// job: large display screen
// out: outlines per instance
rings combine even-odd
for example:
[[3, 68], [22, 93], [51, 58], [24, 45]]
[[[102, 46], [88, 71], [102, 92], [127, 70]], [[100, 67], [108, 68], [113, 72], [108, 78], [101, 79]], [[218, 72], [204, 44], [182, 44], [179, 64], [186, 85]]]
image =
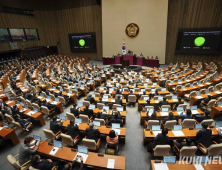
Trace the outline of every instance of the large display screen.
[[12, 41], [16, 42], [19, 41], [26, 41], [26, 36], [25, 38], [24, 30], [22, 29], [9, 29], [9, 30], [11, 37]]
[[0, 28], [0, 42], [6, 42], [10, 41], [10, 37], [8, 31], [8, 29], [4, 28]]
[[201, 28], [197, 29], [183, 29], [179, 30], [178, 35], [176, 49], [176, 53], [180, 53], [199, 54], [220, 54], [222, 51], [222, 28], [205, 28], [199, 29]]
[[37, 29], [25, 29], [26, 36], [27, 40], [39, 40], [38, 32]]
[[76, 34], [69, 34], [70, 48], [72, 52], [96, 52], [96, 38], [95, 33], [78, 33]]

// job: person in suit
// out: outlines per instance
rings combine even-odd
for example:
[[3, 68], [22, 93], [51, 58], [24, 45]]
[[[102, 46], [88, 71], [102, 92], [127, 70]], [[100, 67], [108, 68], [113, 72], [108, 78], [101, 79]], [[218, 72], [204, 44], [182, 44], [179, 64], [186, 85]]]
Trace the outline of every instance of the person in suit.
[[88, 116], [90, 119], [93, 115], [93, 110], [88, 108], [90, 107], [89, 106], [85, 106], [84, 110], [84, 114]]
[[97, 142], [100, 136], [100, 131], [98, 129], [94, 129], [94, 124], [92, 122], [89, 124], [89, 128], [86, 129], [86, 133], [87, 139], [92, 139], [96, 141]]
[[38, 148], [39, 144], [37, 144], [37, 146], [33, 149], [30, 148], [31, 144], [30, 146], [30, 143], [32, 139], [32, 138], [29, 137], [25, 139], [23, 144], [22, 142], [21, 145], [19, 149], [19, 164], [21, 165], [30, 160], [32, 155], [35, 154]]
[[196, 135], [196, 139], [195, 143], [197, 144], [202, 143], [207, 149], [212, 143], [211, 138], [212, 134], [212, 130], [211, 129], [207, 129], [208, 127], [209, 126], [205, 123], [200, 124], [202, 125], [202, 129], [198, 131]]
[[122, 105], [122, 101], [121, 96], [118, 96], [116, 100], [115, 99], [115, 104], [117, 104]]
[[30, 120], [30, 118], [26, 119], [22, 119], [18, 113], [14, 118], [16, 122], [18, 122], [22, 127], [25, 131], [29, 132], [29, 129], [28, 129], [32, 124]]
[[202, 100], [201, 102], [201, 106], [206, 106], [209, 101], [211, 100], [211, 96], [209, 94], [208, 97]]
[[170, 112], [168, 117], [163, 120], [163, 124], [167, 123], [166, 122], [166, 121], [175, 120], [176, 120], [172, 112]]
[[104, 119], [105, 121], [109, 118], [108, 114], [102, 114], [102, 112], [98, 112], [96, 115], [96, 118], [100, 119]]
[[68, 135], [70, 135], [73, 139], [77, 136], [79, 135], [79, 128], [77, 124], [76, 123], [75, 125], [73, 120], [70, 120], [70, 123], [67, 127]]
[[160, 106], [165, 105], [169, 105], [168, 101], [166, 101], [166, 97], [164, 97], [162, 102], [161, 100], [159, 103]]
[[31, 166], [36, 169], [43, 170], [50, 170], [55, 166], [59, 166], [59, 162], [55, 161], [54, 163], [51, 159], [41, 159], [41, 157], [37, 154], [35, 155], [31, 158]]
[[118, 112], [113, 113], [116, 115], [112, 116], [113, 117], [109, 120], [108, 125], [111, 126], [113, 122], [114, 123], [119, 123], [122, 128], [123, 126], [123, 124], [121, 118], [119, 118]]
[[[64, 167], [63, 166], [63, 170], [82, 170], [83, 168], [83, 157], [81, 156], [80, 158], [76, 157], [74, 161], [71, 163], [66, 163]], [[78, 160], [79, 158], [81, 162], [80, 165], [76, 164], [76, 163]]]
[[162, 128], [162, 133], [160, 133], [154, 138], [153, 142], [151, 142], [149, 143], [147, 151], [152, 152], [153, 150], [154, 147], [155, 149], [156, 145], [165, 145], [169, 144], [170, 140], [168, 136], [167, 137], [168, 131], [167, 127], [166, 129], [165, 127], [163, 130]]
[[78, 117], [79, 115], [79, 109], [77, 105], [78, 104], [73, 104], [73, 106], [74, 107], [70, 108], [70, 112], [73, 114], [74, 114], [75, 117]]
[[196, 118], [196, 121], [200, 123], [201, 122], [202, 122], [203, 120], [212, 119], [209, 114], [211, 113], [207, 110], [205, 112], [205, 115], [201, 115], [200, 117]]
[[174, 110], [175, 109], [181, 104], [184, 104], [184, 102], [182, 102], [181, 96], [180, 98], [179, 96], [178, 101], [174, 106]]
[[52, 130], [55, 135], [58, 131], [60, 131], [62, 127], [62, 123], [61, 122], [57, 122], [57, 118], [58, 117], [54, 116], [52, 121], [50, 121], [50, 130]]
[[[195, 144], [193, 143], [191, 138], [190, 137], [186, 137], [186, 141], [185, 142], [182, 140], [178, 140], [174, 143], [179, 150], [183, 147], [186, 146], [195, 146]], [[174, 152], [178, 152], [179, 151], [175, 148], [173, 148]]]
[[186, 113], [185, 115], [183, 111], [182, 113], [181, 111], [180, 118], [182, 122], [184, 119], [193, 119], [192, 114], [190, 109], [188, 109], [187, 108]]

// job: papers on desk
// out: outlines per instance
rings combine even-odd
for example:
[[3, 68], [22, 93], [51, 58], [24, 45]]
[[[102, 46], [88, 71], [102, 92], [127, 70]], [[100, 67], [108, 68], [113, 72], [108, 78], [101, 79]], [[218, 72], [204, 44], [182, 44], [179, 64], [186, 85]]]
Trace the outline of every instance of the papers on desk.
[[47, 99], [46, 97], [46, 101], [48, 102], [52, 99]]
[[200, 164], [194, 164], [194, 166], [196, 169], [197, 170], [204, 170], [203, 166]]
[[9, 104], [13, 102], [14, 101], [10, 101], [6, 102], [6, 104]]
[[204, 83], [210, 85], [212, 83], [206, 82], [208, 83]]
[[114, 130], [117, 135], [121, 134], [120, 133], [120, 129], [111, 129]]
[[198, 110], [192, 110], [192, 112], [191, 110], [192, 114], [199, 114]]
[[5, 94], [0, 94], [0, 98], [1, 97], [5, 96]]
[[39, 99], [44, 98], [41, 96], [36, 97]]
[[202, 84], [197, 85], [203, 87], [205, 85]]
[[[81, 156], [83, 159], [83, 163], [85, 163], [88, 157], [88, 154], [80, 153], [78, 151], [74, 159], [75, 160], [77, 156]], [[80, 163], [80, 159], [79, 159], [76, 161]]]
[[187, 82], [190, 82], [190, 80], [187, 80]]
[[68, 93], [66, 95], [70, 97], [72, 94]]
[[26, 114], [30, 116], [36, 112], [30, 111]]
[[169, 170], [169, 169], [166, 163], [154, 163], [154, 166], [155, 170]]
[[176, 136], [185, 136], [183, 132], [184, 131], [172, 131], [175, 137]]
[[107, 166], [108, 169], [114, 169], [115, 159], [108, 159]]
[[55, 155], [59, 149], [58, 147], [54, 147], [50, 152], [49, 154], [51, 155]]
[[155, 100], [155, 103], [159, 103], [159, 100]]
[[103, 103], [104, 102], [108, 101], [108, 99], [102, 99]]
[[28, 109], [24, 108], [19, 112], [23, 112], [27, 110]]
[[5, 127], [0, 127], [0, 132], [3, 128]]
[[115, 102], [115, 98], [114, 100], [113, 98], [111, 102]]
[[201, 96], [196, 96], [197, 100], [198, 99], [204, 98]]
[[139, 92], [139, 94], [143, 94], [143, 92]]
[[218, 91], [215, 91], [215, 93], [220, 94], [222, 92]]
[[168, 116], [170, 114], [167, 112], [160, 112], [160, 115], [163, 116]]
[[59, 102], [54, 101], [52, 102], [50, 103], [54, 105], [55, 105]]
[[160, 131], [153, 131], [153, 133], [156, 137], [159, 133], [163, 133]]
[[172, 99], [172, 101], [178, 101], [178, 99]]

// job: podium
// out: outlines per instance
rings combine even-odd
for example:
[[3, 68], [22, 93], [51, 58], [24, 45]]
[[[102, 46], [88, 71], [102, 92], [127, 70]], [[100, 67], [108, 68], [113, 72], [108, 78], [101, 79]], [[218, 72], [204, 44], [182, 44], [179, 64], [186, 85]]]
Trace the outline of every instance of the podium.
[[123, 60], [122, 62], [122, 66], [128, 67], [129, 65], [129, 60]]

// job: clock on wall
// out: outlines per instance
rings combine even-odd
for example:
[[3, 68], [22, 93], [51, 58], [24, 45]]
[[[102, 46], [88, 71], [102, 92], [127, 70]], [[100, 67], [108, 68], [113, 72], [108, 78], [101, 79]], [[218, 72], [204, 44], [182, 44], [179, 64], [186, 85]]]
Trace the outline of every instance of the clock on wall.
[[18, 44], [17, 42], [10, 42], [9, 45], [10, 43], [11, 50], [19, 49]]

